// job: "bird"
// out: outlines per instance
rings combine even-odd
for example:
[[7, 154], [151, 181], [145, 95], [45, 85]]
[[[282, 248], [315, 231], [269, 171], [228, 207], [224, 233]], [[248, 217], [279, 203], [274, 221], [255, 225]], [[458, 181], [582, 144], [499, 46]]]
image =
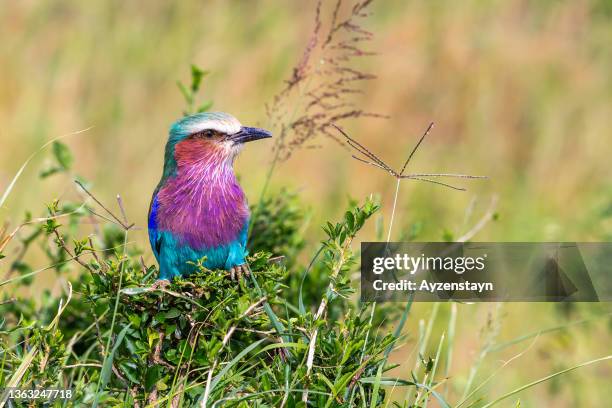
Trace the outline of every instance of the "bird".
[[148, 216], [148, 234], [152, 250], [159, 265], [158, 281], [153, 285], [157, 288], [168, 285], [175, 277], [189, 275], [198, 269], [198, 262], [203, 259], [201, 265], [210, 270], [222, 269], [228, 271], [232, 281], [249, 275], [249, 269], [246, 260], [250, 211], [245, 194], [238, 181], [233, 168], [234, 162], [245, 143], [272, 137], [270, 132], [261, 128], [244, 126], [232, 115], [222, 112], [202, 112], [183, 117], [171, 125], [165, 147], [163, 173], [159, 182], [152, 195]]

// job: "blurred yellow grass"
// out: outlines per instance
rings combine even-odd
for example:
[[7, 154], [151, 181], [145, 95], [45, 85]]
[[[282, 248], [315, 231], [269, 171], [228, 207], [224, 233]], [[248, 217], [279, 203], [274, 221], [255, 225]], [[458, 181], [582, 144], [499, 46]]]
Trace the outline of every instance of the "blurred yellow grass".
[[[549, 1], [389, 1], [377, 1], [366, 27], [376, 33], [370, 47], [378, 54], [362, 61], [363, 68], [379, 76], [354, 100], [358, 107], [390, 115], [390, 119], [360, 119], [346, 129], [393, 165], [400, 165], [430, 120], [437, 122], [433, 133], [417, 154], [409, 170], [432, 172], [454, 171], [489, 175], [490, 181], [469, 183], [465, 194], [414, 181], [403, 184], [397, 223], [405, 229], [416, 220], [424, 223], [422, 239], [440, 240], [445, 228], [461, 235], [467, 206], [478, 198], [472, 221], [486, 208], [490, 194], [499, 193], [499, 220], [478, 234], [480, 240], [603, 240], [612, 238], [611, 224], [600, 216], [612, 200], [612, 169], [610, 165], [612, 102], [612, 8], [605, 0]], [[180, 115], [183, 104], [174, 81], [187, 78], [189, 64], [195, 63], [213, 72], [204, 82], [205, 99], [214, 99], [214, 109], [229, 111], [248, 124], [266, 126], [264, 106], [279, 89], [304, 46], [312, 23], [312, 6], [309, 2], [151, 1], [145, 3], [48, 1], [3, 2], [0, 8], [0, 187], [2, 191], [28, 156], [52, 137], [92, 126], [91, 130], [68, 141], [76, 156], [75, 169], [93, 182], [97, 197], [112, 203], [117, 192], [123, 196], [129, 217], [144, 227], [150, 194], [160, 177], [163, 147], [169, 124]], [[359, 198], [376, 191], [382, 195], [385, 216], [389, 213], [395, 181], [375, 169], [353, 161], [343, 148], [322, 138], [319, 150], [302, 150], [276, 170], [271, 184], [299, 189], [315, 213], [308, 235], [318, 240], [318, 221], [335, 218], [348, 196]], [[512, 387], [565, 366], [599, 356], [609, 350], [610, 333], [604, 322], [542, 336], [530, 352], [500, 373], [491, 393], [498, 395]], [[523, 406], [601, 406], [611, 374], [609, 364], [575, 373], [558, 385], [543, 385], [524, 395]], [[27, 168], [0, 214], [0, 219], [18, 220], [26, 209], [42, 212], [44, 203], [69, 190], [71, 181], [60, 177], [44, 184], [37, 179], [43, 154]], [[460, 305], [453, 371], [460, 386], [477, 351], [479, 329], [485, 320], [489, 305]], [[563, 322], [567, 316], [556, 305], [506, 304], [500, 337], [506, 339]], [[236, 163], [251, 202], [257, 199], [271, 156], [271, 143], [248, 147]], [[579, 305], [568, 316], [579, 320], [609, 309], [606, 305]], [[427, 318], [431, 306], [417, 304], [407, 331], [416, 333], [419, 317]], [[501, 354], [508, 358], [522, 350], [524, 343]], [[439, 336], [446, 324], [444, 312], [435, 330]], [[400, 363], [414, 343], [393, 357]], [[145, 229], [133, 235], [145, 247]]]

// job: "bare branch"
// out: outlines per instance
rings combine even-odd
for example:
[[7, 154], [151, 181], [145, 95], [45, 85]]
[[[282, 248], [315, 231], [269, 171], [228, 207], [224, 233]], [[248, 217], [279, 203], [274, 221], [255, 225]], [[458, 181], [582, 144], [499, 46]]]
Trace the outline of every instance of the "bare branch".
[[[100, 214], [96, 212], [90, 208], [87, 208], [87, 209], [91, 214], [103, 219], [106, 221], [121, 227], [123, 227], [123, 225], [117, 222], [110, 218]], [[92, 220], [91, 223], [94, 224], [97, 222]]]
[[127, 226], [128, 222], [122, 198], [118, 193], [116, 198], [121, 212], [124, 222]]
[[79, 255], [73, 254], [75, 255], [73, 255], [71, 250], [69, 249], [60, 233], [59, 233], [56, 228], [53, 232], [56, 237], [57, 244], [59, 245], [68, 256], [75, 260], [82, 266], [87, 269], [90, 273], [94, 274], [95, 272], [91, 266], [80, 259]]
[[479, 179], [488, 179], [488, 176], [479, 176], [463, 174], [447, 173], [417, 173], [415, 174], [410, 174], [401, 176], [401, 178], [424, 177], [449, 177], [458, 178]]
[[75, 180], [75, 183], [90, 197], [101, 207], [119, 224], [127, 230], [127, 226], [111, 211], [105, 206], [90, 192], [87, 189], [79, 180]]
[[430, 132], [434, 126], [434, 122], [431, 122], [426, 130], [423, 134], [418, 142], [413, 149], [409, 155], [402, 168], [400, 172], [399, 171], [400, 176], [402, 176], [409, 162], [421, 144], [425, 138]]
[[394, 176], [396, 176], [395, 172], [394, 172], [390, 169], [388, 169], [379, 165], [379, 164], [362, 159], [354, 155], [351, 157], [361, 162], [381, 169], [385, 171]]
[[392, 170], [390, 167], [370, 151], [364, 148], [359, 145], [355, 144], [355, 141], [351, 140], [346, 140], [350, 147], [351, 147], [378, 164], [380, 167], [385, 169], [386, 170]]
[[94, 248], [94, 244], [91, 235], [88, 237], [88, 241], [90, 245], [91, 250], [90, 252], [91, 254], [102, 269], [106, 269], [105, 266], [100, 260]]
[[436, 184], [460, 191], [466, 191], [466, 189], [464, 188], [453, 186], [452, 185], [441, 182], [436, 181], [418, 177], [406, 177], [406, 179], [415, 180], [417, 180], [431, 183]]
[[383, 161], [376, 155], [364, 146], [355, 140], [350, 137], [345, 131], [335, 124], [333, 122], [331, 125], [339, 131], [347, 140], [350, 146], [375, 162], [388, 171], [395, 175], [393, 170]]

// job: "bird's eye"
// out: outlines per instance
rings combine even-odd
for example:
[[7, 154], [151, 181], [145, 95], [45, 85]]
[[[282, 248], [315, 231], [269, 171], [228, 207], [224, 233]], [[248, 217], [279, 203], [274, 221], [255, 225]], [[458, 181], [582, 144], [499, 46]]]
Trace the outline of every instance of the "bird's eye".
[[212, 138], [214, 135], [214, 131], [212, 130], [207, 130], [204, 132], [204, 136], [208, 138]]

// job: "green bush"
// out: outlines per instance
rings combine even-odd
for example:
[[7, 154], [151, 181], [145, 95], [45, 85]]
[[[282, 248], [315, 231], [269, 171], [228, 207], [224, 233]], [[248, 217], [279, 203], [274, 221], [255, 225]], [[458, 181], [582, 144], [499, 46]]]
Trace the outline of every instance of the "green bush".
[[[375, 392], [378, 406], [382, 406], [385, 392], [371, 380], [386, 360], [385, 351], [393, 344], [394, 336], [370, 333], [369, 316], [364, 316], [365, 306], [355, 303], [348, 274], [356, 265], [351, 243], [364, 224], [379, 208], [370, 200], [359, 206], [351, 205], [341, 221], [324, 226], [326, 236], [309, 268], [296, 260], [305, 243], [301, 233], [305, 213], [296, 195], [283, 190], [261, 203], [254, 215], [249, 261], [253, 277], [236, 283], [230, 280], [226, 271], [210, 271], [200, 265], [198, 273], [176, 280], [163, 290], [152, 287], [158, 274], [155, 266], [146, 266], [141, 259], [142, 250], [126, 244], [132, 227], [123, 217], [110, 212], [103, 217], [99, 233], [80, 238], [79, 222], [107, 210], [95, 197], [96, 205], [56, 201], [48, 205], [44, 219], [33, 222], [29, 213], [18, 239], [23, 253], [12, 265], [10, 277], [1, 286], [12, 285], [15, 294], [40, 273], [53, 273], [65, 292], [59, 299], [46, 290], [41, 299], [13, 299], [6, 290], [0, 310], [3, 317], [0, 335], [1, 361], [0, 382], [1, 386], [73, 388], [75, 395], [68, 406], [188, 406], [223, 402], [223, 406], [301, 406], [306, 399], [311, 406], [369, 406]], [[25, 260], [29, 251], [38, 246], [48, 258], [49, 269], [34, 271]], [[284, 255], [283, 261], [270, 262], [271, 256]], [[63, 167], [54, 173], [67, 172]]]

